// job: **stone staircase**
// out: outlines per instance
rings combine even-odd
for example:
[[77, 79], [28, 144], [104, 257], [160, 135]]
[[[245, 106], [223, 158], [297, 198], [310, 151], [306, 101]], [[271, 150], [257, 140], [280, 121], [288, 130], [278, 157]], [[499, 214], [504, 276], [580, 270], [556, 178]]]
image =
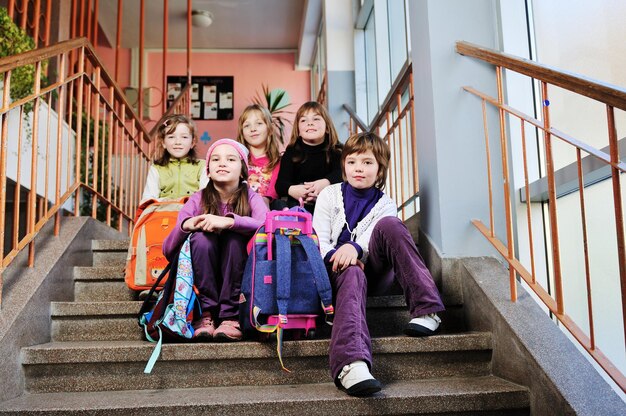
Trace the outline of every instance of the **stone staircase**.
[[136, 317], [141, 304], [126, 287], [122, 277], [127, 240], [96, 240], [92, 242], [93, 267], [74, 267], [74, 302], [53, 302], [51, 306], [51, 342], [22, 349], [22, 363], [26, 379], [25, 392], [21, 397], [0, 403], [0, 414], [98, 415], [207, 414], [293, 414], [322, 415], [362, 414], [381, 415], [418, 414], [455, 415], [459, 414], [510, 415], [528, 415], [530, 403], [528, 389], [491, 375], [491, 333], [464, 331], [462, 308], [450, 307], [442, 316], [443, 322], [441, 335], [419, 339], [400, 335], [409, 318], [403, 298], [399, 296], [376, 297], [368, 299], [368, 320], [373, 338], [374, 362], [373, 374], [384, 384], [382, 392], [368, 398], [353, 398], [338, 390], [330, 379], [328, 368], [328, 330], [319, 331], [317, 340], [285, 341], [283, 357], [291, 373], [281, 372], [273, 342], [165, 344], [151, 375], [144, 374], [143, 370], [155, 344], [144, 341]]

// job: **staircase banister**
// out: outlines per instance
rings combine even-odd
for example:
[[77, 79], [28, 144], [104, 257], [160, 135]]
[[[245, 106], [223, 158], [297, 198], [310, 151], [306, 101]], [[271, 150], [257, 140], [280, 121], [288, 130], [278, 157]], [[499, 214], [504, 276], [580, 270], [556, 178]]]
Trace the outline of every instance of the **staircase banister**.
[[191, 88], [191, 84], [187, 84], [181, 91], [177, 97], [172, 103], [166, 111], [161, 117], [154, 125], [150, 131], [149, 136], [150, 140], [157, 133], [158, 127], [164, 122], [166, 118], [173, 114], [176, 107], [185, 97], [185, 96]]
[[62, 53], [88, 44], [86, 38], [79, 38], [61, 42], [56, 44], [42, 48], [36, 49], [13, 55], [0, 58], [0, 73], [15, 69], [22, 66], [35, 63], [39, 61], [52, 58]]
[[138, 121], [137, 126], [143, 133], [143, 139], [146, 143], [150, 143], [150, 134], [139, 116], [135, 111], [133, 106], [129, 102], [125, 94], [111, 75], [107, 72], [106, 68], [98, 57], [90, 42], [85, 38], [81, 38], [84, 40], [86, 49], [86, 54], [92, 63], [101, 69], [100, 76], [103, 79], [114, 89], [115, 93], [123, 103], [126, 109], [126, 114]]
[[412, 63], [408, 59], [399, 72], [396, 80], [390, 88], [388, 93], [380, 107], [378, 112], [372, 121], [367, 131], [374, 131], [377, 126], [381, 124], [386, 115], [388, 109], [393, 108], [396, 98], [397, 92], [401, 86], [409, 82], [409, 78], [412, 70]]
[[361, 130], [365, 132], [369, 131], [368, 127], [367, 126], [360, 118], [354, 110], [347, 104], [343, 104], [343, 107], [345, 110], [349, 115], [355, 122]]
[[456, 46], [456, 52], [462, 55], [479, 59], [497, 66], [500, 66], [565, 89], [620, 109], [626, 111], [626, 89], [607, 83], [565, 71], [543, 64], [464, 41], [457, 41]]
[[33, 65], [38, 62], [55, 57], [81, 47], [85, 47], [85, 53], [89, 60], [97, 67], [101, 68], [100, 75], [114, 91], [119, 100], [125, 105], [127, 115], [138, 121], [137, 128], [143, 132], [143, 138], [146, 143], [149, 143], [149, 133], [129, 102], [126, 96], [114, 80], [108, 73], [92, 46], [86, 38], [82, 37], [57, 43], [53, 45], [42, 48], [24, 52], [16, 55], [0, 58], [0, 73], [15, 69], [25, 65]]

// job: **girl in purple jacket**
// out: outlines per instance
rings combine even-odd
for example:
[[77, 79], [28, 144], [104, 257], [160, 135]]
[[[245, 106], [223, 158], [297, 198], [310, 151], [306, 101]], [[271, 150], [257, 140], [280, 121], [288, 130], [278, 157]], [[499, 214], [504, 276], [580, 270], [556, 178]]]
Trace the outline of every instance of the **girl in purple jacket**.
[[264, 221], [268, 210], [261, 196], [249, 189], [246, 179], [248, 175], [248, 151], [242, 144], [230, 139], [220, 139], [211, 145], [207, 152], [206, 159], [207, 172], [210, 180], [206, 187], [192, 195], [179, 213], [176, 226], [164, 242], [163, 251], [170, 262], [174, 259], [183, 243], [190, 235], [191, 253], [195, 284], [198, 290], [198, 296], [203, 313], [200, 319], [194, 322], [194, 338], [206, 340], [240, 341], [242, 336], [238, 321], [240, 286], [247, 257], [246, 246], [249, 239]]

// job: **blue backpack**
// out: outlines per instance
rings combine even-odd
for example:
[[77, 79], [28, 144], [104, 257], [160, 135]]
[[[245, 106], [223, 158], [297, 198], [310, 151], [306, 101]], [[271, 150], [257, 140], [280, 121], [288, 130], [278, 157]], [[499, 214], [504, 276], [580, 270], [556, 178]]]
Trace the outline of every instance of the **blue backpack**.
[[282, 363], [282, 337], [284, 329], [315, 329], [315, 319], [322, 311], [326, 316], [326, 322], [331, 324], [334, 311], [332, 304], [332, 291], [327, 271], [320, 253], [317, 237], [312, 228], [311, 214], [299, 207], [289, 210], [268, 212], [265, 223], [255, 234], [248, 247], [249, 255], [243, 275], [240, 300], [242, 328], [254, 328], [262, 333], [277, 333], [277, 352], [282, 369], [288, 371]]

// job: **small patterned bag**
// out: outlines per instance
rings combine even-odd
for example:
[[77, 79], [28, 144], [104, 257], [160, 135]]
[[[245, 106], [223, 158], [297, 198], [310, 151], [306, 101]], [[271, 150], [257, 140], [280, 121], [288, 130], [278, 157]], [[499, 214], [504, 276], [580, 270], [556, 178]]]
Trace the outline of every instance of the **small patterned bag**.
[[[191, 259], [190, 241], [188, 237], [183, 244], [177, 260], [167, 266], [163, 271], [151, 289], [148, 297], [142, 306], [139, 315], [139, 325], [143, 327], [146, 339], [157, 344], [145, 368], [144, 373], [150, 373], [160, 354], [163, 341], [176, 342], [185, 342], [191, 340], [194, 334], [192, 323], [194, 316], [201, 316], [200, 305], [196, 295], [197, 290], [194, 285], [194, 277]], [[157, 288], [161, 280], [170, 269], [177, 271], [173, 277], [168, 278], [153, 307], [150, 301], [152, 294]]]

